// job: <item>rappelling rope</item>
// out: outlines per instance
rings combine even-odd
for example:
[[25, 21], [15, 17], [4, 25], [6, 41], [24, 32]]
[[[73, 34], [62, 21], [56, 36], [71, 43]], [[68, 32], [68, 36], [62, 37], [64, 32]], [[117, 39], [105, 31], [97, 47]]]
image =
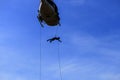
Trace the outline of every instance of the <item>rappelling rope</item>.
[[55, 36], [55, 37], [59, 35], [57, 35], [58, 33], [58, 28], [60, 27], [56, 27]]
[[42, 31], [40, 26], [40, 80], [42, 80], [42, 48], [41, 50], [42, 42]]
[[[58, 53], [57, 51], [58, 59], [58, 64], [60, 77], [60, 80], [63, 80], [62, 73], [61, 63], [60, 50], [60, 43], [58, 41]], [[59, 28], [61, 25], [60, 25], [58, 26], [57, 26], [55, 34], [55, 38], [56, 37], [58, 36], [58, 32]]]
[[59, 68], [60, 80], [62, 80], [62, 74], [61, 63], [60, 50], [60, 44], [58, 42], [58, 64]]
[[[42, 28], [43, 26], [40, 21], [41, 27], [40, 28], [40, 80], [42, 80], [42, 48], [41, 50], [42, 44], [42, 31], [41, 28], [42, 30], [41, 26]], [[39, 0], [39, 5], [38, 5], [40, 9], [40, 4], [41, 0]], [[39, 9], [38, 8], [38, 10], [39, 10]]]

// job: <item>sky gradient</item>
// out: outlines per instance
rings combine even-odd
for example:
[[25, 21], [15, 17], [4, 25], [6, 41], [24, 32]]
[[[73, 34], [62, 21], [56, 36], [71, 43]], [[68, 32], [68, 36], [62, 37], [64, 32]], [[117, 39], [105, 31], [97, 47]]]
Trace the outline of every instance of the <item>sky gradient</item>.
[[[61, 20], [61, 25], [58, 29], [57, 33], [61, 38], [62, 42], [59, 47], [61, 59], [62, 76], [63, 80], [120, 80], [120, 37], [120, 1], [118, 0], [62, 0], [54, 0], [58, 7]], [[42, 61], [41, 65], [42, 69], [41, 74], [42, 72], [42, 80], [60, 80], [58, 61], [57, 52], [58, 54], [58, 42], [54, 42], [51, 44], [46, 41], [48, 39], [54, 36], [56, 32], [57, 27], [50, 27], [46, 25], [42, 29], [37, 19], [37, 12], [39, 5], [40, 0], [1, 0], [0, 3], [0, 41], [0, 80], [40, 80], [40, 51], [42, 54], [41, 59]], [[40, 39], [42, 44], [40, 45]], [[41, 47], [41, 52], [40, 50]]]

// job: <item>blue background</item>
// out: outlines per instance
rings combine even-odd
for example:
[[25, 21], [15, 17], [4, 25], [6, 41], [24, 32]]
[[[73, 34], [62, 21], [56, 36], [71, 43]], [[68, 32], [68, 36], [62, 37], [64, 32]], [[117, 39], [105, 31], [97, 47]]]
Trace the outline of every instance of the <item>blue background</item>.
[[[40, 80], [40, 52], [42, 53], [41, 60], [41, 76], [42, 80], [60, 80], [59, 70], [58, 63], [58, 56], [57, 58], [58, 48], [59, 48], [61, 58], [61, 62], [62, 74], [63, 80], [120, 80], [120, 23], [120, 0], [54, 0], [58, 7], [61, 19], [61, 25], [58, 29], [57, 34], [61, 37], [62, 43], [58, 46], [58, 42], [56, 41], [51, 44], [46, 41], [48, 39], [54, 36], [58, 27], [50, 27], [46, 25], [42, 29], [37, 19], [37, 12], [39, 5], [40, 0], [0, 0], [0, 80]], [[39, 46], [41, 42], [41, 47]]]

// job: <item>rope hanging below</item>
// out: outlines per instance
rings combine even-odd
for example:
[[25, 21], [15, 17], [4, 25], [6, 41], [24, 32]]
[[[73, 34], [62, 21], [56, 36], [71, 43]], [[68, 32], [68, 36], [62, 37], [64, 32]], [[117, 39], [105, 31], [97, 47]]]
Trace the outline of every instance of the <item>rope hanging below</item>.
[[60, 44], [58, 42], [58, 53], [57, 51], [58, 55], [58, 64], [59, 68], [60, 80], [62, 80], [62, 72], [61, 63], [60, 50]]
[[42, 44], [42, 31], [40, 27], [40, 80], [42, 80], [42, 48], [41, 50]]

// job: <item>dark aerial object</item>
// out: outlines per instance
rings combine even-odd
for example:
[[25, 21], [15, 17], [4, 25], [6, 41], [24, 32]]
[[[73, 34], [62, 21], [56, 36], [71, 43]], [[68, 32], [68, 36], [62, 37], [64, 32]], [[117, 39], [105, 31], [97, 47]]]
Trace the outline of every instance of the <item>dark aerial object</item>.
[[47, 42], [49, 41], [50, 43], [56, 40], [60, 42], [62, 42], [60, 39], [60, 37], [55, 37], [48, 39]]
[[57, 6], [56, 5], [53, 1], [54, 0], [41, 0], [38, 12], [38, 16], [37, 17], [40, 22], [41, 26], [43, 27], [42, 21], [43, 23], [44, 21], [47, 25], [51, 26], [55, 26], [59, 24], [60, 26], [59, 20], [60, 22], [60, 19]]

